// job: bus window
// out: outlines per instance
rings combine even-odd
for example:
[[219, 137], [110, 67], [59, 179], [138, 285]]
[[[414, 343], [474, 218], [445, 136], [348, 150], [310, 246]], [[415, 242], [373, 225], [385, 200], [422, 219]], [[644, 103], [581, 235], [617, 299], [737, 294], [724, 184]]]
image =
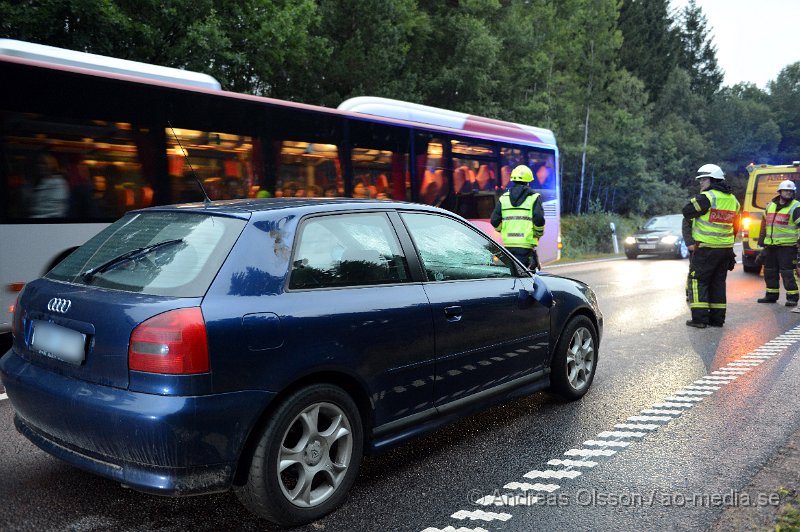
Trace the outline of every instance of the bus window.
[[129, 209], [146, 207], [152, 205], [155, 161], [141, 155], [153, 153], [153, 143], [148, 130], [135, 128], [129, 123], [94, 120], [67, 120], [31, 113], [0, 113], [3, 133], [2, 142], [6, 164], [5, 170], [7, 198], [5, 212], [0, 217], [8, 220], [21, 219], [58, 218], [76, 221], [94, 221], [116, 219]]
[[281, 141], [277, 168], [278, 176], [276, 186], [276, 197], [332, 197], [344, 195], [344, 190], [338, 156], [338, 149], [336, 145], [295, 141]]
[[252, 137], [241, 135], [218, 132], [210, 132], [179, 128], [166, 128], [168, 170], [170, 177], [173, 200], [180, 203], [204, 200], [196, 182], [195, 177], [201, 181], [206, 192], [211, 200], [246, 198], [251, 196], [250, 192], [255, 183], [253, 172], [253, 149], [254, 143]]
[[496, 164], [494, 159], [495, 151], [492, 146], [478, 143], [452, 140], [453, 172], [453, 183], [456, 194], [477, 191], [494, 191], [497, 186], [497, 175]]
[[406, 201], [411, 201], [411, 187], [408, 151], [408, 134], [404, 131], [368, 122], [353, 122], [351, 126], [351, 154], [353, 179], [352, 188], [352, 195], [356, 198], [391, 199]]
[[438, 206], [447, 197], [450, 187], [450, 181], [445, 163], [444, 145], [442, 141], [436, 138], [426, 139], [420, 134], [420, 144], [422, 149], [418, 149], [417, 162], [418, 202]]
[[504, 190], [508, 188], [510, 181], [510, 174], [517, 165], [525, 164], [525, 162], [522, 149], [514, 147], [504, 146], [500, 148], [500, 188]]
[[548, 151], [531, 149], [527, 151], [528, 165], [531, 169], [533, 174], [533, 181], [530, 186], [538, 192], [542, 194], [544, 201], [548, 201], [557, 197], [556, 182], [555, 158], [553, 153]]

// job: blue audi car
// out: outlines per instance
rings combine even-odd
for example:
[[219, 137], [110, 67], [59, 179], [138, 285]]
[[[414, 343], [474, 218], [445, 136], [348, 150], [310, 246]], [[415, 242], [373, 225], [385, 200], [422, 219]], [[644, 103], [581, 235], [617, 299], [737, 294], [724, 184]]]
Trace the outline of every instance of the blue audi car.
[[315, 520], [341, 504], [357, 475], [362, 456], [419, 435], [476, 410], [548, 387], [569, 401], [583, 397], [595, 377], [603, 320], [593, 291], [581, 282], [526, 270], [509, 253], [462, 218], [434, 207], [395, 202], [343, 199], [229, 200], [131, 211], [79, 248], [43, 277], [26, 285], [15, 306], [12, 348], [0, 360], [0, 377], [15, 411], [15, 427], [40, 448], [66, 462], [144, 492], [166, 495], [203, 494], [234, 489], [242, 502], [255, 513], [285, 526]]

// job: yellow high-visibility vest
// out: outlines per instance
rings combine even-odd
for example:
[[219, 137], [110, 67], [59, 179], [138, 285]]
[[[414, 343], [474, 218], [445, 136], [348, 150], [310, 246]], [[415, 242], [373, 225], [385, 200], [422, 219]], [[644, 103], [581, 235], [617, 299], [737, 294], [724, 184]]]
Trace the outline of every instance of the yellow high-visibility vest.
[[[701, 193], [708, 198], [711, 206], [702, 216], [693, 219], [692, 228], [692, 238], [702, 247], [724, 248], [733, 246], [735, 238], [733, 224], [736, 217], [740, 212], [740, 206], [738, 201], [732, 194], [714, 190], [707, 190]], [[691, 201], [698, 211], [701, 209], [693, 197]]]
[[527, 197], [520, 206], [515, 206], [511, 204], [510, 194], [507, 190], [500, 198], [502, 222], [499, 228], [505, 247], [532, 248], [538, 245], [538, 240], [544, 232], [544, 226], [534, 226], [532, 215], [533, 206], [541, 194], [535, 193]]

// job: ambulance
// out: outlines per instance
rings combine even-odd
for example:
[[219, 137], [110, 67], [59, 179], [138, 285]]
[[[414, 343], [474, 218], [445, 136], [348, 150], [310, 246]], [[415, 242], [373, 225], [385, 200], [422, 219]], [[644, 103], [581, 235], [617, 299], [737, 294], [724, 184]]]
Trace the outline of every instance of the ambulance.
[[758, 245], [758, 240], [763, 214], [769, 202], [778, 195], [777, 188], [782, 181], [789, 180], [794, 181], [800, 191], [800, 161], [795, 161], [790, 165], [782, 165], [750, 164], [747, 168], [749, 176], [743, 205], [742, 224], [742, 243], [743, 247], [742, 260], [744, 272], [759, 274], [761, 270], [761, 264], [756, 261], [761, 249]]

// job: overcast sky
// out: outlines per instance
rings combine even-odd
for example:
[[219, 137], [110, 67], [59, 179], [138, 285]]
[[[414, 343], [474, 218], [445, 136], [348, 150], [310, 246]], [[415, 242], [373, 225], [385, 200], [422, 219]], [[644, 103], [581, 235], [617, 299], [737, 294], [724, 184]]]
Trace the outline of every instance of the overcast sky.
[[[731, 85], [741, 82], [752, 82], [764, 90], [769, 80], [774, 80], [784, 67], [800, 60], [800, 0], [696, 0], [696, 4], [701, 7], [713, 35], [713, 41], [717, 48], [717, 59], [720, 66], [725, 72], [724, 85]], [[688, 0], [672, 0], [673, 7], [682, 8], [688, 4]]]

